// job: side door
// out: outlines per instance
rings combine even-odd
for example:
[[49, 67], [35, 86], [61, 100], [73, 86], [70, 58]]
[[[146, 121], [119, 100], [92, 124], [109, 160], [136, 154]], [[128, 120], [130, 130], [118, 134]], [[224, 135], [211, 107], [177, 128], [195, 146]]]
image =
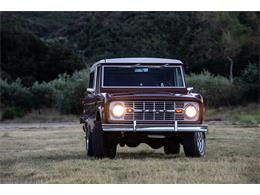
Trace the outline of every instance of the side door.
[[100, 94], [100, 68], [96, 68], [95, 70], [91, 72], [89, 78], [89, 82], [87, 90], [86, 95], [83, 101], [84, 107], [84, 119], [93, 129], [94, 122], [96, 119], [96, 115], [99, 108], [99, 106], [103, 100], [102, 96]]

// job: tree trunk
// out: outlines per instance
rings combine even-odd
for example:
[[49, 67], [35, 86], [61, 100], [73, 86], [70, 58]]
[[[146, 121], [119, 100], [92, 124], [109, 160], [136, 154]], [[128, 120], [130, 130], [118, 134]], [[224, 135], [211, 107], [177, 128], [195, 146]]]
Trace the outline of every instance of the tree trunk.
[[234, 65], [233, 60], [230, 56], [227, 56], [228, 61], [229, 59], [230, 65], [230, 74], [229, 75], [230, 83], [233, 83], [233, 63]]

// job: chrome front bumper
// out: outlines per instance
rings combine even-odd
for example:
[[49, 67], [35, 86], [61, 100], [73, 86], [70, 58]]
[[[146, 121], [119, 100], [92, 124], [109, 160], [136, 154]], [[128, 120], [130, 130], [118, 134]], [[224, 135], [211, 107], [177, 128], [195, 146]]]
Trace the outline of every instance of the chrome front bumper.
[[104, 124], [102, 125], [103, 129], [103, 131], [109, 131], [113, 132], [117, 131], [126, 132], [207, 132], [208, 128], [208, 125], [206, 124], [178, 124], [176, 120], [174, 124], [137, 124], [134, 120], [134, 123], [132, 124]]

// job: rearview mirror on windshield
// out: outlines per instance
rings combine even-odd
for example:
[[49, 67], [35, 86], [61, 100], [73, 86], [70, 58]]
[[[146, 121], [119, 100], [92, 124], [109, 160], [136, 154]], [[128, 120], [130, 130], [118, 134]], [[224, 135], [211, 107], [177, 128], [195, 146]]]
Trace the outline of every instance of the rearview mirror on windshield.
[[138, 73], [139, 72], [143, 72], [141, 73], [145, 72], [148, 72], [150, 70], [147, 68], [136, 68], [135, 67], [134, 72]]

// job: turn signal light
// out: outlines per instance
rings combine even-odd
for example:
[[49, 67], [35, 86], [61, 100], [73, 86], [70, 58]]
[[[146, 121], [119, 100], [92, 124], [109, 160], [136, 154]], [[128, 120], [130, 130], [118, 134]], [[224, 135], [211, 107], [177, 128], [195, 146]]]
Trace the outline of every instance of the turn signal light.
[[131, 113], [133, 112], [133, 109], [132, 108], [128, 108], [127, 107], [126, 112]]
[[182, 113], [184, 111], [181, 109], [176, 109], [175, 112], [178, 113]]

